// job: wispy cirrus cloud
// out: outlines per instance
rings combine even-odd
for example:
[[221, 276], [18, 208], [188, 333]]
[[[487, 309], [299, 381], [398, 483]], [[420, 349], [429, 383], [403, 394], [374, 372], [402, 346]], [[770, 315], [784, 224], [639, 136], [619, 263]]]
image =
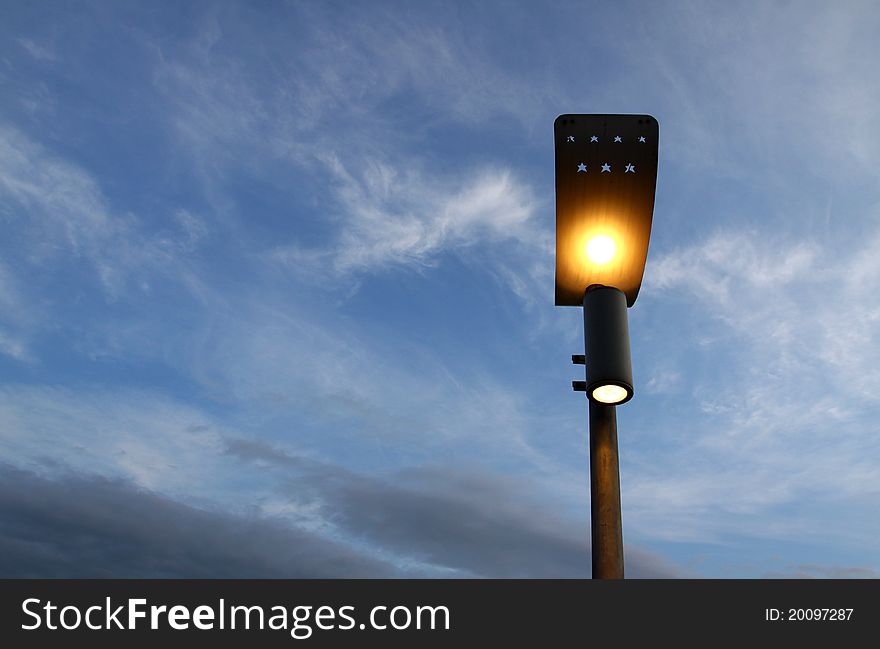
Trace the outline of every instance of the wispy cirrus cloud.
[[50, 47], [45, 44], [38, 43], [28, 38], [19, 38], [18, 41], [19, 45], [31, 56], [38, 61], [47, 62], [53, 62], [58, 59]]
[[204, 232], [204, 226], [193, 213], [176, 208], [170, 216], [175, 228], [150, 232], [139, 216], [111, 206], [97, 179], [82, 166], [44, 147], [20, 130], [7, 126], [0, 128], [0, 195], [4, 200], [4, 212], [12, 225], [6, 248], [7, 256], [21, 267], [30, 269], [32, 278], [44, 282], [60, 274], [77, 275], [87, 267], [108, 298], [117, 299], [131, 285], [143, 292], [156, 277], [197, 290], [199, 282], [189, 268], [186, 258]]
[[328, 267], [341, 276], [384, 269], [395, 265], [421, 267], [435, 264], [439, 255], [476, 246], [511, 245], [526, 247], [528, 253], [549, 248], [549, 233], [538, 230], [533, 219], [537, 203], [528, 186], [505, 170], [487, 170], [460, 179], [435, 178], [426, 173], [401, 173], [389, 166], [374, 161], [363, 174], [354, 175], [336, 156], [327, 161], [336, 179], [335, 185], [340, 224], [336, 240], [323, 250], [307, 250], [295, 245], [276, 248], [269, 253], [269, 258], [286, 265], [293, 270], [307, 270], [316, 263], [325, 273]]
[[[874, 500], [880, 492], [880, 467], [876, 460], [877, 443], [871, 422], [878, 412], [874, 396], [880, 387], [879, 356], [873, 341], [878, 322], [877, 285], [878, 232], [869, 228], [856, 249], [841, 257], [828, 243], [807, 239], [780, 241], [757, 230], [749, 232], [720, 231], [704, 242], [688, 245], [656, 259], [649, 277], [650, 291], [658, 300], [674, 299], [676, 311], [685, 309], [692, 321], [685, 340], [670, 343], [673, 353], [695, 367], [702, 359], [720, 354], [724, 345], [735, 345], [738, 353], [726, 357], [722, 372], [701, 373], [702, 381], [692, 383], [689, 395], [678, 390], [667, 399], [690, 399], [680, 417], [664, 426], [674, 436], [663, 455], [664, 472], [654, 470], [655, 462], [642, 463], [642, 471], [624, 486], [627, 502], [639, 512], [640, 524], [648, 524], [655, 534], [690, 540], [722, 539], [744, 524], [756, 536], [796, 538], [847, 537], [847, 543], [864, 545], [866, 528], [877, 528], [871, 521], [849, 534], [844, 527], [835, 531], [809, 517], [768, 515], [796, 503], [810, 501], [816, 509], [839, 508], [836, 515], [846, 518], [849, 504]], [[705, 345], [693, 345], [690, 336], [705, 336]]]
[[[424, 146], [426, 124], [397, 119], [377, 109], [404, 93], [415, 98], [417, 111], [423, 102], [440, 102], [446, 107], [436, 127], [480, 123], [492, 116], [522, 111], [523, 101], [506, 101], [521, 92], [517, 81], [497, 72], [491, 58], [462, 57], [455, 33], [389, 13], [384, 21], [371, 20], [369, 27], [304, 6], [298, 9], [313, 19], [308, 36], [294, 46], [272, 29], [264, 35], [267, 46], [240, 57], [234, 47], [241, 34], [221, 28], [222, 17], [216, 12], [204, 19], [192, 44], [160, 59], [153, 81], [159, 93], [168, 100], [170, 124], [199, 170], [220, 211], [231, 217], [233, 200], [226, 188], [229, 170], [244, 166], [277, 191], [318, 206], [317, 228], [334, 227], [319, 243], [305, 243], [296, 225], [271, 242], [262, 258], [309, 277], [337, 277], [348, 281], [360, 274], [402, 266], [417, 269], [436, 264], [445, 252], [461, 252], [476, 244], [516, 246], [506, 252], [519, 257], [516, 264], [503, 263], [499, 254], [491, 258], [499, 278], [517, 293], [532, 300], [536, 282], [547, 282], [547, 268], [536, 269], [535, 257], [550, 253], [552, 234], [546, 224], [536, 224], [537, 211], [548, 209], [548, 201], [536, 199], [532, 184], [506, 162], [481, 160], [451, 167]], [[284, 82], [264, 84], [263, 59], [273, 47], [291, 51], [290, 62], [275, 62], [273, 78]]]
[[35, 322], [36, 310], [29, 300], [25, 299], [16, 276], [6, 268], [4, 264], [0, 261], [0, 354], [4, 354], [18, 361], [28, 361], [33, 360], [28, 348], [28, 332]]
[[[830, 380], [847, 402], [856, 395], [871, 396], [880, 385], [877, 351], [871, 343], [880, 315], [880, 304], [875, 297], [880, 286], [880, 231], [869, 223], [861, 227], [862, 235], [858, 242], [822, 243], [809, 236], [794, 241], [765, 236], [759, 229], [746, 232], [719, 231], [704, 242], [692, 244], [655, 260], [646, 283], [661, 294], [685, 293], [704, 315], [724, 324], [755, 353], [761, 353], [771, 372], [787, 372], [789, 379], [796, 378], [796, 372], [819, 370], [826, 372], [826, 380], [815, 388], [828, 390]], [[846, 254], [840, 254], [838, 246], [850, 248]]]
[[27, 259], [32, 263], [43, 263], [59, 248], [63, 248], [75, 256], [81, 255], [93, 259], [107, 247], [107, 241], [121, 228], [125, 228], [124, 217], [116, 220], [109, 215], [104, 199], [95, 180], [80, 168], [49, 152], [17, 129], [6, 127], [0, 133], [0, 189], [7, 201], [5, 209], [9, 218], [17, 219], [22, 224], [14, 231], [24, 239], [22, 249], [27, 251]]

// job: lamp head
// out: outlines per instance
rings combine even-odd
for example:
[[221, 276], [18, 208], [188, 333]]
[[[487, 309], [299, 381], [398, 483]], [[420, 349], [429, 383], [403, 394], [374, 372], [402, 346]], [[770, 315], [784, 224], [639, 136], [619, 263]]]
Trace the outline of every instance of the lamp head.
[[606, 405], [619, 405], [631, 399], [634, 393], [628, 324], [626, 297], [622, 291], [613, 287], [592, 286], [586, 292], [582, 300], [584, 315], [586, 391], [592, 401]]
[[555, 120], [556, 186], [556, 306], [581, 306], [586, 287], [596, 284], [617, 288], [625, 294], [628, 306], [632, 306], [637, 296], [644, 271], [652, 220], [657, 171], [659, 126], [655, 118], [647, 115], [587, 115], [565, 114]]

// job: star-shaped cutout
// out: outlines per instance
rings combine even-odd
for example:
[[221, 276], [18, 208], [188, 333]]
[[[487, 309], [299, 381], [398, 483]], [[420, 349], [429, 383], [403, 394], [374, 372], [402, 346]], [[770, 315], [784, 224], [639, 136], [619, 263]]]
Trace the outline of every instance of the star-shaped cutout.
[[567, 142], [575, 142], [575, 137], [571, 135], [567, 137]]
[[587, 167], [586, 164], [582, 163], [581, 163], [578, 165], [577, 172], [585, 172], [587, 171]]
[[638, 138], [638, 142], [642, 143], [646, 143], [646, 139], [645, 136], [641, 136]]
[[634, 165], [630, 163], [631, 164], [627, 164], [625, 169], [625, 173], [635, 173], [635, 167]]
[[598, 142], [598, 136], [594, 135], [592, 137], [591, 135], [590, 141], [591, 143], [596, 142]]
[[619, 136], [615, 136], [614, 141], [616, 143], [621, 142], [622, 144], [622, 140], [621, 136], [617, 135]]
[[611, 165], [607, 163], [606, 163], [602, 165], [601, 173], [602, 172], [611, 172]]

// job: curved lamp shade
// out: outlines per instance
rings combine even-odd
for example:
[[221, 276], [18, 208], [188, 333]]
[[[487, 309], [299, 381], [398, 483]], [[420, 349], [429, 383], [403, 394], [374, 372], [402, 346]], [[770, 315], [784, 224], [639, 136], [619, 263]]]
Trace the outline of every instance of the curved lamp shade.
[[556, 306], [582, 306], [585, 292], [590, 285], [601, 285], [617, 288], [625, 294], [627, 306], [632, 306], [638, 294], [644, 270], [651, 228], [657, 174], [659, 126], [655, 118], [647, 115], [567, 115], [559, 115], [554, 124], [556, 161], [556, 281], [555, 302]]

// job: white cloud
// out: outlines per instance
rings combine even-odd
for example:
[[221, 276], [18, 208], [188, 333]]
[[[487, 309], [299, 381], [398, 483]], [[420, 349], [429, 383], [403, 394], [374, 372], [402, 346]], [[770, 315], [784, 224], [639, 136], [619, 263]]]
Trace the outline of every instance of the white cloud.
[[645, 384], [645, 388], [648, 393], [656, 394], [669, 393], [678, 391], [682, 383], [682, 376], [681, 372], [672, 370], [663, 370], [661, 369], [653, 374]]
[[749, 233], [720, 231], [704, 242], [686, 247], [656, 259], [646, 277], [647, 292], [686, 293], [696, 298], [704, 313], [721, 320], [762, 360], [756, 366], [786, 373], [788, 379], [797, 378], [797, 372], [820, 370], [826, 373], [825, 383], [814, 387], [841, 393], [846, 403], [859, 394], [871, 403], [880, 391], [880, 349], [873, 335], [880, 317], [880, 230], [868, 223], [857, 247], [842, 255], [840, 251], [850, 244], [837, 241], [792, 240], [755, 231]]
[[0, 352], [18, 361], [33, 361], [33, 356], [29, 350], [28, 331], [33, 327], [39, 310], [32, 305], [23, 297], [21, 288], [18, 281], [2, 262], [0, 262]]
[[173, 494], [182, 492], [195, 499], [207, 497], [219, 484], [214, 478], [208, 481], [213, 469], [222, 475], [213, 456], [219, 454], [220, 443], [216, 423], [197, 409], [149, 392], [95, 388], [90, 390], [8, 385], [0, 389], [0, 440], [4, 456], [27, 468], [37, 468], [43, 473], [52, 473], [55, 467], [62, 466], [79, 473], [127, 479], [142, 487]]
[[[547, 266], [536, 267], [535, 257], [551, 252], [552, 232], [534, 224], [536, 210], [550, 207], [534, 198], [532, 184], [504, 163], [479, 162], [451, 170], [433, 164], [423, 154], [421, 129], [403, 131], [399, 121], [382, 107], [404, 92], [418, 100], [444, 106], [443, 119], [459, 124], [482, 123], [491, 116], [514, 114], [531, 125], [546, 97], [522, 92], [522, 82], [496, 67], [491, 56], [474, 56], [456, 33], [417, 19], [388, 12], [379, 20], [373, 10], [368, 26], [300, 7], [309, 17], [308, 37], [294, 43], [265, 33], [268, 50], [258, 49], [243, 57], [234, 49], [237, 36], [223, 26], [231, 17], [228, 12], [214, 12], [202, 23], [200, 33], [173, 57], [162, 54], [153, 81], [170, 105], [170, 121], [184, 149], [195, 163], [216, 208], [228, 216], [235, 213], [224, 185], [231, 173], [252, 172], [283, 193], [292, 176], [317, 188], [324, 223], [334, 223], [334, 238], [307, 246], [298, 240], [282, 242], [264, 256], [312, 279], [343, 277], [350, 283], [356, 274], [397, 265], [418, 268], [435, 264], [443, 253], [491, 243], [520, 248], [505, 255], [482, 255], [491, 260], [492, 272], [526, 300], [538, 280], [546, 293]], [[267, 51], [290, 52], [267, 67], [263, 59]]]
[[0, 329], [0, 353], [19, 361], [26, 361], [32, 359], [24, 341], [7, 333]]
[[341, 275], [384, 268], [391, 265], [424, 266], [433, 264], [441, 253], [475, 246], [506, 245], [526, 246], [531, 252], [545, 242], [531, 221], [536, 203], [527, 185], [515, 179], [509, 171], [485, 171], [454, 180], [412, 171], [402, 173], [387, 165], [374, 161], [361, 165], [367, 169], [361, 174], [354, 174], [334, 156], [327, 161], [335, 177], [336, 194], [340, 206], [341, 222], [336, 240], [325, 250], [304, 250], [297, 246], [278, 247], [269, 254], [270, 258], [286, 263], [294, 269], [315, 261]]
[[0, 129], [0, 190], [15, 206], [5, 208], [12, 212], [9, 216], [23, 219], [34, 232], [28, 252], [31, 262], [41, 262], [60, 246], [68, 248], [75, 254], [94, 255], [114, 230], [122, 226], [108, 215], [104, 199], [94, 179], [78, 167], [50, 154], [19, 131], [8, 127]]
[[348, 321], [335, 315], [324, 316], [288, 298], [261, 293], [236, 302], [227, 315], [215, 313], [203, 331], [193, 331], [194, 343], [180, 360], [181, 368], [222, 400], [239, 408], [244, 419], [266, 421], [269, 429], [283, 431], [329, 457], [346, 456], [353, 465], [365, 458], [383, 457], [387, 467], [400, 462], [425, 462], [457, 457], [465, 448], [468, 453], [492, 454], [497, 462], [524, 465], [530, 471], [552, 475], [557, 466], [528, 441], [535, 424], [521, 398], [502, 382], [482, 372], [465, 376], [451, 372], [441, 353], [423, 346], [407, 334], [385, 336], [351, 327]]
[[[873, 78], [874, 38], [878, 25], [877, 13], [870, 3], [835, 4], [803, 2], [794, 4], [750, 2], [748, 12], [739, 5], [678, 4], [673, 7], [659, 4], [640, 8], [631, 36], [614, 44], [620, 58], [611, 60], [629, 72], [615, 82], [616, 95], [612, 98], [624, 113], [637, 104], [655, 112], [661, 123], [661, 179], [670, 179], [670, 174], [687, 173], [689, 181], [704, 186], [721, 179], [746, 184], [742, 193], [769, 188], [777, 196], [800, 202], [801, 212], [813, 209], [817, 198], [856, 178], [869, 184], [880, 153], [880, 115], [872, 108], [880, 102], [880, 85], [866, 81]], [[613, 16], [630, 18], [630, 12], [623, 8]], [[791, 214], [798, 222], [804, 214]]]
[[[800, 518], [779, 508], [811, 501], [844, 512], [880, 495], [880, 475], [875, 428], [880, 390], [880, 347], [876, 335], [880, 305], [880, 231], [869, 226], [857, 248], [842, 256], [835, 242], [786, 239], [757, 232], [720, 231], [707, 240], [661, 256], [652, 266], [645, 292], [658, 301], [677, 300], [679, 317], [698, 318], [697, 328], [722, 335], [723, 342], [696, 349], [686, 336], [670, 341], [669, 355], [689, 358], [688, 364], [677, 368], [687, 382], [690, 373], [715, 357], [715, 370], [690, 378], [691, 401], [676, 393], [679, 415], [660, 422], [674, 436], [649, 458], [632, 458], [639, 468], [624, 484], [625, 497], [642, 532], [678, 540], [717, 540], [734, 533], [792, 539], [808, 534], [818, 537], [837, 533], [851, 543], [863, 543], [865, 530], [876, 526], [865, 521], [848, 535], [843, 526], [835, 531], [814, 517]], [[669, 372], [668, 362], [657, 371]]]
[[[25, 272], [44, 279], [58, 272], [68, 273], [87, 263], [108, 299], [117, 299], [130, 283], [143, 289], [156, 277], [182, 285], [193, 291], [200, 291], [200, 282], [188, 265], [187, 256], [207, 233], [205, 223], [195, 215], [184, 210], [174, 212], [178, 230], [166, 230], [154, 235], [147, 235], [137, 215], [112, 209], [95, 177], [79, 165], [54, 154], [17, 129], [0, 126], [0, 195], [7, 201], [3, 209], [12, 223], [7, 251], [20, 265], [17, 273]], [[20, 282], [0, 267], [0, 301], [12, 299], [12, 285]], [[22, 298], [20, 289], [14, 302], [25, 312], [31, 312], [38, 307]]]
[[23, 49], [31, 56], [38, 61], [43, 61], [54, 62], [57, 58], [54, 52], [50, 47], [37, 43], [29, 38], [18, 38], [18, 42]]
[[[499, 68], [478, 44], [464, 42], [461, 34], [414, 15], [401, 16], [399, 12], [375, 7], [359, 18], [357, 9], [343, 15], [297, 4], [286, 18], [309, 26], [302, 38], [291, 40], [288, 30], [252, 32], [250, 24], [237, 18], [235, 8], [213, 11], [203, 16], [195, 37], [170, 53], [155, 45], [159, 55], [153, 81], [172, 107], [171, 123], [199, 165], [210, 175], [233, 163], [262, 168], [269, 161], [293, 160], [305, 164], [321, 152], [352, 153], [363, 156], [374, 150], [386, 152], [420, 140], [418, 132], [401, 133], [400, 120], [386, 113], [387, 103], [405, 94], [429, 106], [443, 106], [434, 117], [455, 123], [482, 124], [492, 117], [513, 115], [530, 125], [547, 102], [546, 94], [524, 92], [525, 81]], [[242, 52], [238, 38], [258, 37], [263, 46]]]

